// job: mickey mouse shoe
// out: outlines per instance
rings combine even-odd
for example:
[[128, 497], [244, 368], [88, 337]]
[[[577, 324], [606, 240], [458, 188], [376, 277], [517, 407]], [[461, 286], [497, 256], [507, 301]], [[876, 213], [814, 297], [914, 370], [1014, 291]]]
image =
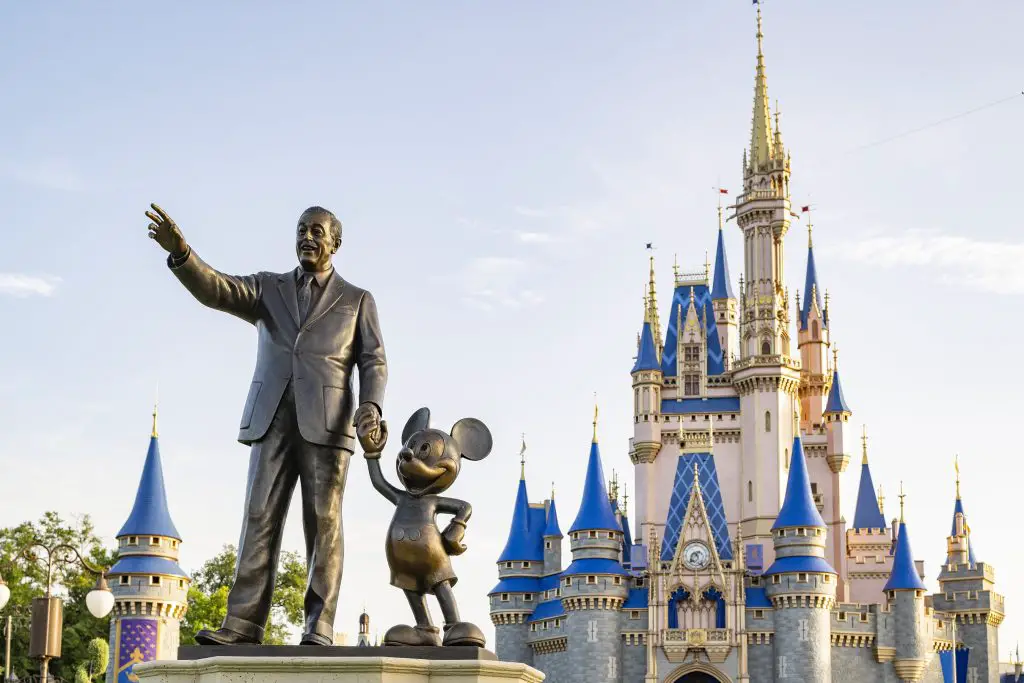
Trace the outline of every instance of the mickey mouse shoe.
[[465, 646], [484, 647], [485, 643], [485, 637], [481, 630], [473, 624], [468, 622], [457, 622], [444, 627], [445, 633], [443, 641], [443, 645], [448, 646]]

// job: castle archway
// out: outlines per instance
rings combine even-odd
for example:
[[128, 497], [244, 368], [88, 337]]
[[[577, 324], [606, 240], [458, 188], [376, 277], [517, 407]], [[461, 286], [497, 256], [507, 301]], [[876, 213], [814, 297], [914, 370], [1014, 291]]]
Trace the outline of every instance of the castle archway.
[[698, 662], [692, 662], [681, 666], [667, 676], [665, 680], [670, 683], [731, 683], [731, 678], [708, 663]]
[[676, 679], [675, 683], [722, 683], [719, 679], [712, 675], [704, 672], [690, 672], [692, 673], [685, 674], [681, 677]]

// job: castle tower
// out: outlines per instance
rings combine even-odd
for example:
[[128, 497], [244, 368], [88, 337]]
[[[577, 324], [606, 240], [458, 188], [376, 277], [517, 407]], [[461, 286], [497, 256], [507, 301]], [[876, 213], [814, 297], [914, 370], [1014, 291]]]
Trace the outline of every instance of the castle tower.
[[850, 456], [847, 451], [846, 432], [851, 412], [843, 394], [838, 371], [837, 354], [833, 348], [833, 368], [827, 400], [824, 407], [823, 415], [826, 440], [825, 459], [815, 458], [808, 464], [816, 501], [828, 527], [827, 559], [839, 573], [837, 596], [840, 600], [847, 600], [847, 586], [846, 549], [842, 546], [846, 531], [840, 503], [840, 475], [848, 467]]
[[634, 466], [636, 493], [636, 504], [641, 521], [650, 521], [655, 517], [654, 508], [657, 492], [654, 463], [662, 444], [660, 416], [661, 412], [663, 377], [661, 353], [659, 347], [661, 336], [657, 314], [657, 303], [654, 279], [654, 258], [650, 258], [650, 281], [645, 303], [644, 319], [641, 331], [637, 357], [631, 372], [634, 397], [634, 434], [630, 456]]
[[956, 499], [952, 533], [947, 540], [947, 557], [938, 577], [940, 592], [931, 597], [935, 611], [950, 615], [954, 620], [957, 638], [968, 650], [968, 681], [994, 681], [999, 674], [998, 643], [997, 630], [1005, 615], [1004, 597], [994, 591], [995, 574], [993, 566], [974, 560], [971, 539], [971, 529], [967, 522], [960, 496], [959, 471], [957, 465]]
[[791, 355], [788, 302], [783, 286], [784, 238], [789, 226], [790, 205], [789, 188], [790, 163], [777, 124], [773, 133], [768, 107], [768, 96], [762, 42], [761, 8], [757, 11], [757, 59], [751, 144], [743, 159], [744, 188], [735, 205], [736, 222], [744, 238], [744, 284], [740, 296], [740, 359], [734, 367], [733, 385], [740, 396], [741, 436], [740, 470], [742, 474], [740, 504], [741, 535], [745, 540], [747, 552], [763, 556], [765, 562], [772, 561], [772, 524], [780, 506], [785, 477], [786, 453], [794, 438], [794, 416], [800, 379], [799, 362]]
[[866, 427], [862, 439], [863, 449], [861, 471], [853, 525], [846, 533], [848, 581], [850, 601], [858, 603], [884, 603], [883, 587], [892, 571], [892, 546], [889, 529], [877, 499], [868, 460]]
[[356, 647], [370, 647], [370, 615], [366, 613], [365, 608], [362, 614], [359, 615], [359, 638], [356, 642]]
[[496, 630], [496, 653], [501, 660], [533, 664], [533, 657], [529, 642], [528, 618], [535, 608], [540, 576], [544, 573], [545, 557], [543, 533], [546, 521], [543, 506], [530, 506], [525, 477], [525, 463], [523, 461], [508, 540], [498, 560], [499, 583], [489, 592], [491, 618]]
[[822, 293], [818, 283], [812, 239], [812, 226], [808, 214], [808, 249], [804, 296], [802, 307], [798, 294], [796, 303], [798, 311], [798, 343], [801, 361], [801, 376], [799, 393], [801, 402], [801, 427], [807, 434], [820, 429], [823, 422], [822, 414], [825, 396], [829, 392], [831, 379], [828, 370], [828, 352], [830, 344], [830, 331], [826, 297], [826, 306], [822, 306]]
[[722, 211], [721, 201], [719, 199], [718, 214], [719, 226], [711, 297], [725, 369], [731, 369], [732, 357], [739, 354], [739, 336], [737, 302], [732, 289], [724, 242]]
[[597, 437], [597, 411], [595, 407], [594, 430], [579, 511], [569, 531], [570, 545], [573, 561], [561, 574], [561, 598], [567, 617], [567, 654], [568, 672], [589, 672], [590, 676], [616, 683], [622, 682], [620, 622], [620, 611], [629, 593], [629, 575], [619, 562], [623, 539], [622, 529], [608, 498]]
[[894, 616], [895, 672], [901, 681], [918, 681], [922, 679], [932, 646], [932, 637], [926, 623], [925, 595], [926, 589], [914, 561], [909, 536], [904, 518], [903, 502], [904, 494], [900, 493], [901, 511], [892, 572], [884, 588]]
[[793, 679], [811, 683], [827, 683], [831, 681], [831, 647], [830, 612], [835, 604], [837, 573], [825, 559], [826, 526], [813, 501], [801, 439], [797, 436], [793, 442], [792, 456], [784, 502], [772, 529], [776, 559], [765, 573], [765, 593], [774, 608], [774, 628], [775, 680]]
[[131, 683], [138, 680], [132, 674], [133, 666], [140, 662], [177, 658], [180, 622], [187, 609], [187, 596], [190, 580], [178, 564], [179, 548], [181, 537], [170, 517], [162, 472], [157, 425], [157, 412], [154, 407], [151, 437], [133, 508], [127, 520], [116, 536], [118, 543], [117, 561], [106, 574], [115, 599], [110, 630], [111, 663], [106, 676], [107, 683]]
[[554, 488], [552, 488], [551, 498], [547, 507], [545, 527], [543, 533], [544, 553], [543, 575], [548, 576], [561, 572], [562, 566], [562, 543], [563, 535], [560, 529], [555, 501]]

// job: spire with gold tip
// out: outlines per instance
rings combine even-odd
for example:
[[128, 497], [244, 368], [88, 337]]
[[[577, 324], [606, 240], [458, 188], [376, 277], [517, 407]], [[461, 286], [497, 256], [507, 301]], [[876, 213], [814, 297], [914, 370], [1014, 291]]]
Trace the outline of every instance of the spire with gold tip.
[[636, 360], [631, 372], [656, 371], [661, 371], [661, 347], [654, 277], [654, 263], [653, 255], [650, 259], [651, 269], [650, 274], [649, 289], [645, 294], [645, 306], [643, 323], [640, 335]]
[[900, 501], [900, 518], [892, 571], [883, 591], [905, 590], [924, 591], [926, 588], [917, 570], [904, 517], [904, 502], [905, 496], [901, 485], [899, 497]]
[[763, 48], [762, 20], [760, 6], [757, 7], [757, 59], [750, 152], [747, 159], [749, 165], [746, 170], [748, 174], [759, 171], [767, 166], [773, 155], [774, 142], [771, 122]]
[[959, 460], [957, 455], [954, 462], [955, 476], [956, 495], [953, 516], [953, 520], [950, 535], [956, 535], [956, 518], [957, 514], [962, 514], [964, 518], [964, 525], [968, 538], [968, 560], [972, 566], [976, 563], [974, 549], [969, 524], [968, 524], [961, 497], [960, 488], [960, 479]]
[[570, 529], [570, 533], [582, 530], [609, 530], [620, 531], [621, 527], [613, 511], [606, 488], [597, 436], [598, 407], [595, 401], [593, 424], [593, 434], [579, 511]]
[[866, 425], [862, 434], [862, 447], [863, 451], [861, 475], [854, 516], [853, 529], [883, 529], [887, 526], [878, 500], [876, 496], [868, 461]]

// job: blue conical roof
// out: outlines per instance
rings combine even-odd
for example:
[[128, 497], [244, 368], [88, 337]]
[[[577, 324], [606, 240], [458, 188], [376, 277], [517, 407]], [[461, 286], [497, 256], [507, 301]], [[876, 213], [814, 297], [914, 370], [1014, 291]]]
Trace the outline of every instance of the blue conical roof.
[[810, 528], [817, 527], [824, 528], [825, 524], [818, 511], [813, 499], [805, 458], [803, 453], [801, 438], [796, 436], [793, 443], [789, 474], [784, 501], [772, 529], [795, 527], [805, 527]]
[[627, 514], [623, 513], [621, 516], [621, 527], [624, 535], [623, 538], [623, 556], [626, 562], [630, 561], [631, 548], [633, 544], [630, 528], [630, 523]]
[[889, 579], [883, 589], [884, 591], [895, 590], [927, 590], [919, 575], [916, 568], [905, 522], [900, 521], [893, 566]]
[[560, 529], [554, 497], [552, 496], [549, 507], [547, 511], [547, 518], [543, 536], [548, 537], [562, 537], [562, 533]]
[[812, 295], [818, 306], [819, 310], [823, 310], [821, 289], [818, 283], [813, 248], [810, 244], [808, 248], [807, 267], [804, 293], [804, 297], [800, 314], [800, 329], [806, 329], [809, 315], [812, 304]]
[[833, 373], [833, 380], [827, 400], [824, 413], [832, 413], [851, 412], [844, 398], [839, 378], [838, 369], [836, 368]]
[[591, 445], [581, 502], [577, 516], [569, 531], [573, 532], [581, 530], [608, 530], [621, 531], [621, 528], [612, 509], [606, 490], [602, 464], [598, 444], [595, 438]]
[[132, 510], [127, 520], [116, 537], [135, 536], [162, 536], [182, 540], [169, 514], [159, 449], [159, 442], [155, 430], [151, 438], [143, 470]]
[[[953, 515], [952, 526], [950, 536], [954, 535], [956, 531], [956, 514], [960, 513], [964, 515], [964, 522], [966, 528], [966, 516], [961, 498], [958, 496], [955, 502], [955, 506]], [[976, 564], [975, 555], [969, 532], [968, 534], [968, 560], [971, 565]]]
[[530, 530], [530, 509], [525, 479], [520, 477], [514, 508], [513, 516], [507, 542], [498, 560], [502, 562], [514, 560], [518, 561], [527, 560], [543, 560], [543, 549], [536, 541], [538, 537]]
[[711, 296], [713, 300], [730, 298], [734, 298], [730, 280], [728, 267], [724, 243], [724, 237], [722, 229], [720, 227], [718, 235], [715, 266]]
[[863, 461], [853, 526], [854, 529], [884, 529], [887, 525], [879, 507], [868, 462]]
[[660, 370], [661, 366], [655, 346], [653, 329], [652, 331], [652, 325], [649, 321], [645, 321], [642, 328], [637, 358], [632, 371], [633, 372], [653, 370]]

